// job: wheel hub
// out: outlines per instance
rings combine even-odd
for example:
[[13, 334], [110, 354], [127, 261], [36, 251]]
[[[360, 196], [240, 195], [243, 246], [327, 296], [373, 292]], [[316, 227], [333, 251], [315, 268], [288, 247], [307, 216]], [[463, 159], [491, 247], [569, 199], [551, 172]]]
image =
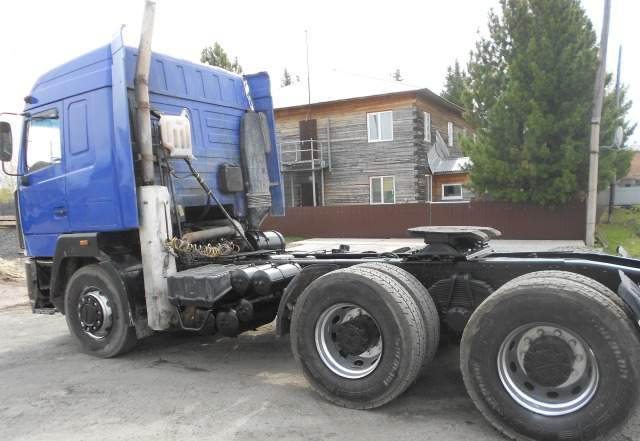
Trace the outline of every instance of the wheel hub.
[[520, 405], [533, 412], [547, 416], [559, 416], [575, 412], [588, 404], [597, 390], [599, 379], [599, 372], [595, 354], [584, 340], [572, 331], [559, 325], [544, 323], [533, 323], [521, 326], [509, 334], [501, 344], [498, 354], [498, 371], [501, 382], [511, 397]]
[[357, 379], [365, 377], [375, 370], [381, 358], [383, 346], [380, 330], [374, 318], [362, 307], [349, 303], [340, 303], [329, 307], [318, 318], [315, 329], [315, 338], [318, 354], [323, 362], [332, 372], [341, 377], [349, 379]]
[[99, 340], [107, 336], [111, 330], [112, 324], [112, 310], [108, 298], [102, 294], [100, 290], [95, 288], [89, 288], [78, 298], [77, 311], [80, 327], [84, 333], [94, 339]]
[[529, 349], [523, 359], [523, 367], [534, 382], [542, 386], [549, 387], [559, 386], [568, 380], [572, 370], [574, 359], [573, 351], [567, 342], [555, 336], [542, 336], [532, 342]]
[[376, 343], [379, 337], [379, 333], [375, 324], [371, 317], [364, 315], [360, 315], [355, 318], [345, 323], [336, 326], [336, 344], [340, 352], [355, 356], [364, 352]]

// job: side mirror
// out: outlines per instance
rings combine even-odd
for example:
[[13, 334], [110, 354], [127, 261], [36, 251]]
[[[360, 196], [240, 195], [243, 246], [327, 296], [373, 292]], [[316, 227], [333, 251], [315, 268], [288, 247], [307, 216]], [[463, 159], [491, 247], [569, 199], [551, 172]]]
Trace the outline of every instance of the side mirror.
[[5, 162], [11, 161], [12, 157], [12, 135], [11, 126], [8, 122], [4, 121], [0, 121], [0, 161]]

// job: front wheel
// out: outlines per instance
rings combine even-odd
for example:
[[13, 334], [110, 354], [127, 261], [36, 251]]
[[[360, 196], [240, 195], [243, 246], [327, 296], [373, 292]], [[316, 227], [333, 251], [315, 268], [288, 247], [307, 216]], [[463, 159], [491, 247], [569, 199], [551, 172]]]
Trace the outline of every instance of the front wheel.
[[531, 277], [503, 286], [483, 302], [474, 313], [465, 329], [461, 343], [461, 368], [468, 393], [480, 411], [499, 430], [514, 440], [584, 441], [606, 439], [619, 428], [637, 406], [639, 396], [638, 385], [640, 378], [640, 351], [637, 331], [624, 312], [610, 299], [588, 286], [566, 278], [546, 277]]
[[135, 346], [137, 340], [135, 329], [130, 322], [130, 310], [124, 285], [114, 270], [110, 271], [99, 264], [91, 264], [81, 268], [74, 273], [69, 280], [65, 293], [65, 314], [68, 327], [71, 333], [77, 340], [85, 352], [105, 358], [113, 357], [129, 350]]

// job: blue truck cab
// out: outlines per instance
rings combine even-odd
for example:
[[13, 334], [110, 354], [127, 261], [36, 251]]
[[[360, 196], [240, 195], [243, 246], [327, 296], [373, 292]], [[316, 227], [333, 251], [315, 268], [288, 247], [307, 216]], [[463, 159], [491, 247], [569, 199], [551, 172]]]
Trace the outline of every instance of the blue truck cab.
[[[41, 76], [26, 99], [24, 133], [18, 160], [19, 183], [18, 188], [19, 217], [27, 255], [35, 257], [54, 257], [59, 236], [70, 233], [127, 231], [139, 228], [139, 218], [136, 197], [136, 163], [139, 155], [132, 129], [134, 109], [133, 82], [137, 50], [124, 45], [119, 35], [112, 43], [77, 58]], [[180, 60], [153, 53], [150, 72], [150, 97], [152, 110], [159, 114], [178, 115], [186, 108], [192, 127], [193, 163], [224, 205], [239, 219], [246, 216], [245, 192], [220, 192], [219, 175], [222, 166], [241, 166], [240, 121], [253, 103], [255, 111], [266, 115], [271, 143], [275, 145], [274, 122], [268, 74], [262, 73], [243, 77], [221, 69]], [[194, 178], [175, 179], [175, 200], [180, 209], [189, 213], [207, 204], [207, 198]], [[283, 214], [283, 204], [278, 155], [274, 147], [267, 159], [273, 214]], [[178, 161], [174, 165], [175, 174], [182, 177], [188, 172], [186, 164]]]
[[[229, 295], [232, 271], [236, 281], [245, 282], [256, 265], [230, 266], [228, 260], [285, 247], [280, 233], [259, 231], [265, 216], [284, 214], [280, 167], [268, 73], [240, 75], [221, 69], [145, 51], [147, 62], [141, 63], [138, 49], [126, 47], [120, 34], [110, 43], [42, 74], [25, 100], [23, 135], [17, 148], [17, 220], [27, 258], [26, 271], [29, 297], [34, 313], [65, 313], [70, 330], [86, 350], [108, 358], [128, 349], [139, 335], [173, 326], [186, 328], [210, 325], [209, 314], [234, 312], [243, 295]], [[13, 156], [13, 144], [7, 122], [0, 125], [3, 163]], [[299, 267], [292, 265], [266, 277], [265, 283], [294, 277]], [[146, 64], [144, 102], [138, 97], [138, 64]], [[150, 136], [144, 141], [138, 117], [146, 113]], [[274, 301], [255, 308], [265, 317], [274, 315]], [[246, 326], [256, 326], [252, 313], [245, 316]], [[152, 164], [151, 179], [144, 172], [145, 165]], [[195, 289], [193, 284], [204, 279], [206, 286]], [[241, 327], [232, 325], [229, 334], [241, 332]]]

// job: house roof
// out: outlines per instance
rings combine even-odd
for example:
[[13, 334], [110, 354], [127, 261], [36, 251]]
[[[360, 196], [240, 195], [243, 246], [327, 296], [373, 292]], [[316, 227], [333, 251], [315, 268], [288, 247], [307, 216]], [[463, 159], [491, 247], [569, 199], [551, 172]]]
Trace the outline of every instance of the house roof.
[[429, 166], [433, 174], [449, 174], [465, 172], [470, 166], [471, 162], [468, 157], [460, 156], [456, 156], [452, 154], [438, 131], [436, 131], [436, 142], [432, 145], [427, 154]]
[[328, 71], [314, 71], [310, 83], [310, 98], [306, 81], [295, 82], [291, 85], [272, 90], [275, 109], [288, 109], [307, 106], [310, 100], [312, 105], [391, 95], [413, 93], [424, 98], [438, 103], [455, 112], [462, 113], [463, 108], [441, 97], [427, 88], [414, 85], [405, 82], [388, 79], [383, 79], [332, 70]]

